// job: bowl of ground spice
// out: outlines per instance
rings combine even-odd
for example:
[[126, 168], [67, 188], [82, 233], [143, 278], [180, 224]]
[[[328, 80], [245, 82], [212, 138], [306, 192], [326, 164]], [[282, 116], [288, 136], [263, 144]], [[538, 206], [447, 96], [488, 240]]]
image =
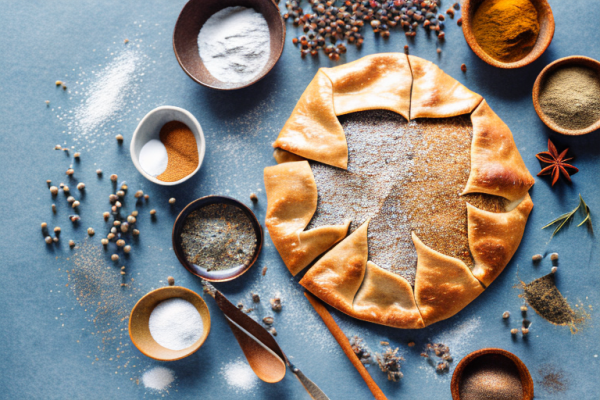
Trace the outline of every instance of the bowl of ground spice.
[[555, 24], [551, 8], [546, 0], [464, 0], [463, 5], [463, 31], [466, 41], [477, 56], [487, 63], [493, 66], [506, 69], [519, 68], [529, 64], [541, 56], [551, 42], [554, 34]]
[[[140, 299], [131, 311], [129, 319], [129, 334], [133, 343], [144, 355], [160, 361], [173, 361], [189, 356], [198, 350], [205, 341], [210, 331], [211, 323], [209, 309], [202, 297], [196, 293], [186, 288], [178, 286], [168, 286], [151, 291]], [[174, 284], [171, 277], [169, 284]]]
[[183, 8], [176, 23], [173, 35], [173, 46], [176, 57], [181, 67], [188, 76], [201, 85], [220, 90], [231, 90], [240, 89], [251, 85], [266, 76], [279, 59], [282, 53], [285, 39], [285, 23], [277, 5], [273, 0], [190, 0]]
[[184, 208], [175, 221], [172, 234], [173, 249], [180, 262], [189, 272], [206, 280], [216, 282], [228, 281], [237, 278], [246, 272], [257, 260], [261, 250], [263, 241], [263, 234], [262, 229], [254, 213], [242, 203], [232, 198], [221, 196], [207, 196], [194, 201]]
[[488, 348], [475, 351], [463, 358], [456, 367], [451, 380], [451, 391], [453, 400], [476, 400], [485, 399], [508, 400], [531, 400], [534, 396], [534, 387], [532, 378], [525, 364], [515, 355], [505, 350], [496, 348]]
[[532, 92], [534, 108], [541, 120], [551, 129], [564, 135], [582, 135], [600, 129], [600, 62], [591, 58], [580, 56], [572, 56], [557, 60], [545, 67], [536, 79]]
[[188, 111], [178, 107], [170, 106], [161, 106], [149, 112], [141, 121], [135, 131], [131, 141], [130, 154], [133, 162], [138, 171], [147, 179], [157, 184], [165, 186], [171, 186], [179, 184], [189, 179], [200, 169], [205, 153], [205, 141], [202, 129], [196, 118]]

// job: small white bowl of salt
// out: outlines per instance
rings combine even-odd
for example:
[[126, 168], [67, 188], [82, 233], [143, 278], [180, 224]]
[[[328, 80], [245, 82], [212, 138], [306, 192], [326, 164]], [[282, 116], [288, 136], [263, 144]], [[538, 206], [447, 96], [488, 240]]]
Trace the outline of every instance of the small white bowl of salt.
[[161, 106], [149, 112], [140, 122], [133, 135], [130, 147], [131, 158], [137, 170], [150, 181], [163, 186], [171, 186], [179, 184], [191, 178], [201, 167], [205, 152], [205, 140], [202, 129], [196, 118], [188, 111], [178, 107], [170, 106]]

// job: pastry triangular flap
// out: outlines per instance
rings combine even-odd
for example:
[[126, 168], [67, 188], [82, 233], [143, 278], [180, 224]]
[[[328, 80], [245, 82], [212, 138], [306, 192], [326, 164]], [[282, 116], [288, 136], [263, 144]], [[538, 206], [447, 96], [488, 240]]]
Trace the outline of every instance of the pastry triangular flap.
[[320, 69], [299, 100], [290, 117], [285, 124], [273, 146], [305, 158], [341, 168], [347, 169], [348, 151], [344, 131], [334, 111], [332, 85], [330, 80]]
[[527, 194], [517, 207], [506, 213], [494, 213], [479, 209], [467, 203], [468, 221], [468, 233], [470, 250], [475, 262], [472, 272], [475, 277], [483, 283], [487, 288], [503, 270], [517, 250], [523, 235], [528, 216], [533, 206], [530, 196]]
[[345, 237], [348, 231], [349, 221], [343, 225], [327, 225], [304, 232], [317, 208], [317, 189], [312, 171], [307, 161], [296, 162], [288, 162], [265, 168], [264, 173], [265, 186], [267, 197], [267, 209], [265, 223], [274, 244], [290, 272], [295, 275], [307, 266], [320, 255]]
[[310, 268], [299, 283], [317, 297], [343, 312], [352, 315], [354, 298], [364, 278], [368, 255], [367, 233], [369, 221], [365, 221], [359, 228], [328, 252]]
[[428, 247], [413, 233], [412, 237], [417, 251], [417, 267], [415, 281], [415, 300], [426, 326], [451, 317], [457, 313], [483, 292], [484, 288], [462, 261], [442, 254]]
[[363, 283], [354, 300], [353, 310], [353, 317], [375, 323], [403, 329], [419, 329], [425, 326], [415, 302], [413, 290], [408, 281], [397, 275], [381, 268], [369, 260]]

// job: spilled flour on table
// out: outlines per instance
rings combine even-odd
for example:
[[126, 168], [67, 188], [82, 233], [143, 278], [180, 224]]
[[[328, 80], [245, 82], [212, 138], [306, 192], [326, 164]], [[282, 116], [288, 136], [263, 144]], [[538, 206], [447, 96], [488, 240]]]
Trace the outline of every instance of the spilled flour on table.
[[162, 391], [168, 388], [173, 382], [176, 378], [173, 371], [167, 368], [163, 367], [155, 367], [143, 373], [142, 380], [143, 383], [146, 388], [153, 389], [158, 391]]
[[221, 367], [220, 373], [224, 378], [229, 386], [235, 389], [236, 393], [248, 391], [255, 387], [258, 382], [258, 378], [248, 364], [240, 358]]

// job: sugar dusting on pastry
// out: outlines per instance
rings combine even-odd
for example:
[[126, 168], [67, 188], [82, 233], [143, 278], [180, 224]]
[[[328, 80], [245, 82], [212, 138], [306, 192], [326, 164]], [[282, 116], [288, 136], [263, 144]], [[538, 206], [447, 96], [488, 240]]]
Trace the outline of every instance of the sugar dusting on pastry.
[[319, 197], [317, 210], [307, 229], [330, 224], [340, 224], [352, 218], [351, 230], [356, 229], [368, 218], [372, 218], [369, 228], [369, 259], [380, 267], [398, 274], [414, 285], [417, 256], [411, 238], [411, 231], [415, 232], [426, 245], [442, 253], [460, 259], [469, 266], [474, 263], [468, 247], [466, 202], [488, 211], [501, 212], [506, 208], [504, 199], [488, 195], [476, 194], [460, 196], [467, 182], [470, 170], [470, 150], [473, 131], [469, 116], [440, 119], [419, 119], [408, 122], [401, 116], [390, 111], [378, 110], [350, 114], [339, 118], [347, 138], [349, 154], [348, 171], [311, 161]]

